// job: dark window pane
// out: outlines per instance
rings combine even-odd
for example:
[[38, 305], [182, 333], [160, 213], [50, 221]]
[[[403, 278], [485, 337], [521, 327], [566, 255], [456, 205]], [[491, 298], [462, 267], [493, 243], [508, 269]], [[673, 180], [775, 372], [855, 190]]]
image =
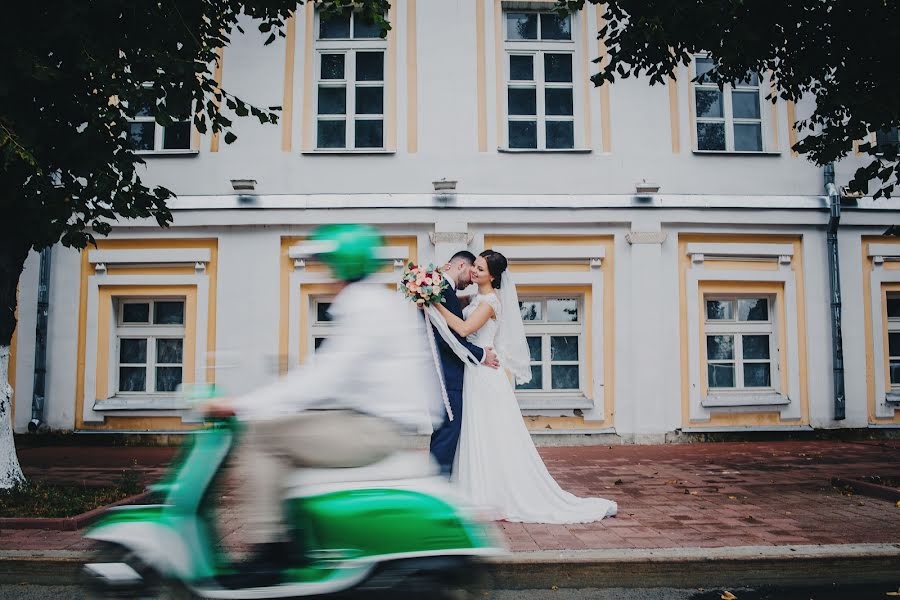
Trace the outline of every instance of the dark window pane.
[[551, 353], [551, 361], [577, 361], [579, 356], [578, 347], [578, 336], [552, 336], [550, 341]]
[[176, 391], [177, 387], [182, 381], [182, 367], [156, 367], [156, 391], [161, 392], [172, 392]]
[[509, 121], [509, 148], [537, 148], [536, 124], [534, 121]]
[[345, 79], [345, 73], [344, 54], [323, 54], [321, 57], [321, 63], [320, 78], [324, 80], [335, 79]]
[[761, 387], [771, 387], [771, 382], [770, 363], [753, 363], [751, 364], [745, 364], [743, 368], [744, 372], [744, 388]]
[[154, 323], [162, 325], [180, 325], [184, 323], [184, 301], [158, 301], [154, 303]]
[[379, 26], [373, 22], [369, 23], [362, 13], [358, 12], [354, 12], [353, 19], [353, 38], [376, 38], [380, 37], [381, 30]]
[[144, 102], [137, 102], [136, 104], [137, 108], [136, 112], [136, 116], [153, 116], [153, 108], [155, 108], [155, 100], [149, 100]]
[[759, 93], [755, 91], [732, 91], [732, 110], [734, 118], [739, 119], [760, 119], [760, 100]]
[[530, 357], [532, 361], [542, 361], [542, 338], [539, 336], [528, 336], [526, 338], [529, 349]]
[[712, 59], [708, 58], [699, 58], [699, 56], [696, 60], [696, 76], [698, 77], [709, 72], [713, 70], [714, 66]]
[[708, 300], [706, 303], [708, 320], [729, 320], [733, 319], [733, 305], [732, 301], [726, 300]]
[[744, 335], [742, 338], [743, 358], [749, 360], [762, 359], [766, 359], [770, 358], [770, 347], [768, 335]]
[[546, 124], [546, 147], [549, 149], [574, 148], [574, 122], [570, 121], [548, 121]]
[[733, 343], [735, 338], [731, 335], [707, 335], [707, 360], [733, 360], [734, 356], [734, 350]]
[[143, 367], [119, 367], [119, 391], [128, 392], [142, 392], [146, 390], [146, 369]]
[[895, 362], [891, 361], [889, 365], [890, 375], [890, 380], [891, 384], [900, 384], [900, 362]]
[[383, 114], [383, 87], [356, 87], [355, 109], [357, 114]]
[[545, 13], [540, 15], [541, 27], [541, 39], [550, 40], [567, 40], [571, 39], [571, 20], [569, 15], [562, 17], [556, 14], [549, 14]]
[[510, 80], [521, 80], [530, 81], [534, 79], [533, 68], [533, 56], [529, 55], [510, 55]]
[[537, 39], [537, 15], [533, 13], [506, 13], [507, 31], [507, 39], [512, 40], [520, 40]]
[[708, 388], [731, 388], [735, 387], [734, 378], [734, 365], [730, 364], [708, 364]]
[[900, 128], [896, 127], [888, 129], [883, 129], [876, 131], [876, 147], [882, 152], [888, 149], [888, 147], [897, 146], [900, 141]]
[[572, 82], [572, 54], [545, 53], [544, 56], [544, 80], [547, 82]]
[[743, 299], [739, 299], [737, 303], [737, 318], [741, 321], [767, 321], [769, 317], [768, 308], [768, 300], [765, 298], [747, 298]]
[[900, 356], [900, 333], [889, 333], [889, 356], [893, 357]]
[[526, 301], [519, 301], [521, 317], [523, 321], [538, 321], [542, 319], [541, 314], [542, 314], [540, 301]]
[[134, 122], [129, 124], [129, 140], [131, 145], [134, 150], [143, 151], [152, 151], [154, 148], [155, 122]]
[[122, 364], [135, 364], [146, 363], [147, 355], [147, 339], [141, 338], [136, 339], [128, 338], [122, 338], [119, 342], [119, 362]]
[[561, 115], [570, 116], [574, 115], [573, 102], [573, 90], [570, 88], [547, 88], [545, 91], [545, 114], [550, 115]]
[[314, 339], [314, 350], [318, 350], [322, 344], [324, 342], [325, 342], [326, 338], [321, 337], [317, 337], [315, 338]]
[[342, 87], [333, 87], [319, 86], [318, 97], [318, 114], [346, 114], [346, 88]]
[[383, 52], [356, 52], [356, 81], [384, 81], [384, 69]]
[[320, 20], [319, 35], [320, 39], [345, 39], [350, 37], [350, 11], [339, 15], [327, 15], [324, 13], [320, 13]]
[[551, 299], [547, 301], [547, 320], [551, 322], [578, 322], [578, 300], [570, 298], [556, 299]]
[[164, 128], [163, 133], [163, 148], [167, 150], [190, 150], [191, 123], [187, 121], [174, 124]]
[[333, 320], [329, 312], [330, 306], [331, 308], [331, 303], [325, 302], [320, 302], [316, 304], [316, 318], [318, 322], [329, 322]]
[[346, 148], [346, 125], [344, 120], [319, 120], [317, 126], [317, 148]]
[[762, 137], [760, 124], [735, 124], [734, 129], [734, 142], [736, 151], [762, 151]]
[[536, 115], [536, 89], [532, 88], [509, 88], [508, 93], [508, 113], [511, 115]]
[[355, 143], [356, 148], [379, 148], [383, 147], [383, 120], [357, 120], [355, 123]]
[[887, 315], [889, 319], [900, 318], [900, 297], [888, 297], [886, 303], [887, 301]]
[[738, 85], [747, 86], [759, 86], [759, 75], [756, 73], [748, 73], [746, 78], [738, 82], [737, 81]]
[[695, 95], [696, 101], [696, 112], [698, 117], [703, 118], [719, 118], [723, 117], [723, 100], [721, 92], [717, 90], [697, 90]]
[[725, 150], [725, 128], [724, 123], [698, 123], [697, 128], [698, 150]]
[[551, 388], [555, 390], [570, 389], [579, 389], [579, 365], [551, 365]]
[[168, 364], [177, 364], [182, 363], [183, 351], [183, 339], [166, 339], [156, 339], [156, 359], [157, 363]]
[[149, 323], [149, 303], [123, 303], [123, 317], [122, 319], [124, 323]]
[[543, 388], [542, 377], [542, 367], [539, 365], [532, 365], [531, 370], [532, 376], [531, 381], [525, 384], [517, 384], [515, 389], [526, 390], [538, 390]]

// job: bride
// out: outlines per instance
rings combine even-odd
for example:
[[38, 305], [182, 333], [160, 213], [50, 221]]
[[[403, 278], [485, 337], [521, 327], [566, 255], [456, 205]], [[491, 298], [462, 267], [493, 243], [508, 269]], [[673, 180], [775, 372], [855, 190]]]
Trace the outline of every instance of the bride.
[[[549, 474], [524, 424], [511, 382], [503, 370], [467, 363], [463, 387], [463, 411], [460, 437], [453, 470], [455, 483], [476, 504], [494, 509], [498, 519], [517, 522], [554, 523], [587, 523], [617, 514], [616, 502], [600, 498], [581, 498], [563, 490]], [[519, 308], [516, 289], [507, 272], [507, 259], [497, 251], [485, 250], [476, 260], [472, 269], [472, 282], [478, 285], [478, 293], [464, 310], [464, 319], [458, 318], [440, 304], [435, 305], [452, 329], [475, 345], [495, 348], [502, 366], [514, 375], [518, 383], [526, 383], [531, 380], [530, 358]]]

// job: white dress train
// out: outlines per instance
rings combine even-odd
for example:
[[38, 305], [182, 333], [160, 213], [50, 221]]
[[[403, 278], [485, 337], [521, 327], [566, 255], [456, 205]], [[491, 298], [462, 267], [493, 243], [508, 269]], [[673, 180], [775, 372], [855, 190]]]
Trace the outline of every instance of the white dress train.
[[[617, 513], [617, 503], [603, 498], [580, 498], [562, 489], [550, 475], [536, 449], [522, 418], [512, 385], [506, 371], [467, 364], [464, 382], [461, 433], [453, 471], [453, 482], [474, 504], [491, 511], [495, 517], [506, 521], [557, 524], [594, 522]], [[478, 294], [464, 311], [466, 319], [481, 302], [491, 303], [496, 316], [467, 339], [480, 347], [492, 347], [502, 314], [500, 302], [496, 296]]]

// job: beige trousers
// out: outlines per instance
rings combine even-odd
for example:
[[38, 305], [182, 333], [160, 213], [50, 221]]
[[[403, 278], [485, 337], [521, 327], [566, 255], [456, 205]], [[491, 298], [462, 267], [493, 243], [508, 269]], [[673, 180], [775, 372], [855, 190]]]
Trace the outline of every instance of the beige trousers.
[[387, 420], [353, 411], [339, 410], [320, 410], [275, 420], [250, 423], [245, 434], [244, 447], [248, 487], [243, 494], [254, 541], [260, 543], [280, 541], [285, 533], [282, 510], [282, 483], [286, 475], [297, 468], [345, 468], [366, 466], [380, 460], [401, 447], [401, 436], [395, 425]]

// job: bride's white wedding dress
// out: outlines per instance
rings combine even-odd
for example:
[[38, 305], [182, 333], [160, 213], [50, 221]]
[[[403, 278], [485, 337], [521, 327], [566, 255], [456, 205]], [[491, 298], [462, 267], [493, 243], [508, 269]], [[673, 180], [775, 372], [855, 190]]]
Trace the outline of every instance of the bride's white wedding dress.
[[[617, 513], [617, 503], [601, 498], [580, 498], [562, 489], [550, 475], [538, 453], [523, 420], [510, 380], [505, 370], [467, 364], [465, 373], [461, 433], [453, 471], [453, 480], [474, 504], [493, 511], [495, 518], [516, 522], [551, 523], [555, 524], [594, 522]], [[464, 317], [468, 318], [480, 303], [488, 303], [493, 307], [496, 318], [489, 319], [482, 328], [468, 337], [469, 341], [481, 347], [492, 347], [502, 318], [500, 301], [495, 294], [478, 294], [464, 311]]]

